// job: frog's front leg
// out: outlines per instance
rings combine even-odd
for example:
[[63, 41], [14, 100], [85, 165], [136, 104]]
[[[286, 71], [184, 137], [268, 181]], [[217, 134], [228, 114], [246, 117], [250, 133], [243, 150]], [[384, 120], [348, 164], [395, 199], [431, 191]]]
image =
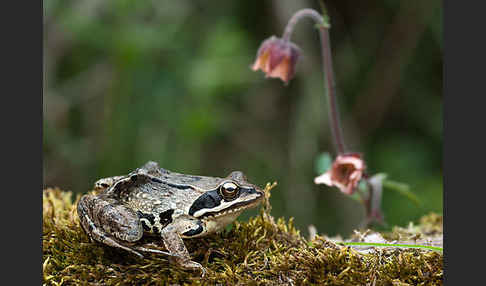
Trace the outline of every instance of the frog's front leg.
[[77, 209], [81, 225], [84, 230], [92, 240], [100, 242], [110, 246], [124, 249], [140, 257], [144, 256], [125, 244], [128, 242], [134, 242], [140, 239], [143, 234], [143, 229], [138, 217], [133, 211], [102, 196], [86, 195], [80, 198]]
[[204, 229], [204, 225], [201, 221], [194, 219], [185, 219], [168, 226], [161, 231], [161, 236], [166, 249], [173, 255], [169, 259], [178, 265], [184, 268], [194, 270], [201, 270], [203, 277], [206, 272], [203, 266], [199, 263], [192, 261], [189, 253], [181, 237], [187, 237], [196, 236], [197, 234], [201, 234]]

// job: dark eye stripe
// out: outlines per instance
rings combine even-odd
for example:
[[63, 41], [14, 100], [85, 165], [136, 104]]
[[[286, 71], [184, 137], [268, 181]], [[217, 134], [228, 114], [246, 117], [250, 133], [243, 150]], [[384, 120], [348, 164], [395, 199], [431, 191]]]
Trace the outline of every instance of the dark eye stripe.
[[205, 193], [198, 198], [189, 209], [189, 215], [193, 215], [198, 211], [202, 209], [210, 209], [220, 205], [222, 198], [218, 191], [219, 190], [213, 190]]

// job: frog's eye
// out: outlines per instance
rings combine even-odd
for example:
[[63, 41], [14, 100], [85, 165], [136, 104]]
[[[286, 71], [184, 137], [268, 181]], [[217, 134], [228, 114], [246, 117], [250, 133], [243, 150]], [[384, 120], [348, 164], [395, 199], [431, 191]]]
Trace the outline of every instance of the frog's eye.
[[235, 183], [231, 182], [226, 182], [220, 186], [220, 190], [221, 194], [224, 198], [227, 201], [235, 199], [238, 193], [239, 188], [238, 187]]

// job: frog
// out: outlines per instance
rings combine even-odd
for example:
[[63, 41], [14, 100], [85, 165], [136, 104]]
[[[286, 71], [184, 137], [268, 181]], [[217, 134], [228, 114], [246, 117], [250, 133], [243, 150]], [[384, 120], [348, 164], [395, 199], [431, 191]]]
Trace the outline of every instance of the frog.
[[[206, 271], [200, 263], [193, 261], [182, 239], [202, 237], [222, 230], [246, 210], [255, 207], [263, 201], [264, 191], [256, 185], [249, 183], [242, 171], [233, 171], [225, 178], [183, 174], [170, 171], [160, 167], [157, 162], [150, 161], [126, 175], [103, 178], [96, 181], [94, 185], [95, 192], [83, 195], [76, 206], [81, 226], [91, 241], [125, 250], [141, 258], [143, 252], [167, 255], [170, 261], [183, 269], [200, 270], [203, 276]], [[162, 241], [166, 251], [137, 244], [145, 236], [155, 236]]]

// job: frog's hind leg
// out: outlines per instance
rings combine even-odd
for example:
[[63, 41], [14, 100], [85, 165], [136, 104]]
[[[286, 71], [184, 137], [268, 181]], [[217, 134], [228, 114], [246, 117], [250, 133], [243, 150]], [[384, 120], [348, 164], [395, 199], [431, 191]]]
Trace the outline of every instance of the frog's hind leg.
[[110, 204], [107, 200], [101, 199], [92, 195], [85, 195], [80, 200], [77, 206], [77, 210], [82, 228], [87, 234], [91, 241], [97, 241], [113, 247], [117, 247], [123, 249], [143, 258], [144, 256], [122, 242], [132, 242], [140, 239], [143, 234], [143, 230], [137, 216], [132, 212], [123, 206]]

